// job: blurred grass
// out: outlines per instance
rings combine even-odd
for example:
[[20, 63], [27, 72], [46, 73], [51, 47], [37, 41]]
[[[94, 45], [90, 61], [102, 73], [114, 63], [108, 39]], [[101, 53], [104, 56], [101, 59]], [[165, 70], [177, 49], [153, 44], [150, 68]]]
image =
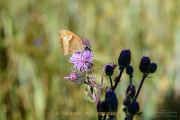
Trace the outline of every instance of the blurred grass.
[[[96, 120], [98, 116], [92, 115], [68, 116], [55, 114], [56, 111], [79, 112], [89, 112], [96, 111], [95, 105], [85, 100], [84, 95], [85, 85], [77, 86], [64, 78], [71, 70], [71, 64], [67, 61], [71, 55], [64, 56], [60, 48], [58, 32], [62, 29], [66, 29], [72, 31], [83, 39], [89, 39], [91, 43], [92, 48], [95, 58], [100, 58], [94, 60], [95, 67], [94, 68], [97, 75], [97, 81], [100, 82], [100, 67], [109, 62], [114, 62], [116, 63], [121, 50], [128, 48], [132, 51], [132, 60], [131, 64], [134, 68], [134, 73], [133, 84], [138, 87], [142, 76], [138, 67], [142, 56], [149, 56], [152, 62], [155, 62], [159, 65], [156, 73], [149, 76], [153, 77], [147, 79], [144, 84], [138, 100], [140, 103], [140, 111], [143, 111], [143, 114], [135, 119], [157, 120], [161, 119], [153, 116], [155, 112], [165, 109], [163, 106], [173, 106], [166, 109], [177, 112], [179, 105], [177, 101], [180, 94], [179, 82], [180, 62], [179, 64], [180, 51], [180, 0], [122, 0], [93, 0], [89, 1], [85, 0], [50, 0], [52, 1], [42, 0], [37, 1], [35, 0], [1, 0], [0, 3], [0, 90], [0, 120], [39, 120], [43, 119], [48, 120], [61, 120], [72, 119], [77, 120], [81, 119], [92, 120]], [[128, 76], [123, 74], [121, 83], [116, 91], [119, 102], [119, 111], [122, 111], [122, 100], [124, 97], [124, 90], [128, 84]], [[125, 116], [123, 113], [117, 117], [122, 120]], [[105, 82], [109, 84], [108, 78], [105, 78]], [[167, 102], [168, 98], [175, 102]], [[115, 71], [115, 77], [118, 75], [118, 71]], [[175, 118], [162, 118], [172, 120]], [[103, 93], [101, 100], [104, 99]], [[176, 119], [180, 119], [179, 115]]]

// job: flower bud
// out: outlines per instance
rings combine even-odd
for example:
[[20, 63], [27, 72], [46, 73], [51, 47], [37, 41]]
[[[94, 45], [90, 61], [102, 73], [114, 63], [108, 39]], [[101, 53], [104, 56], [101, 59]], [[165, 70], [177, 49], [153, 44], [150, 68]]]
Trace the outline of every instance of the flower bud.
[[150, 72], [151, 73], [155, 73], [155, 72], [157, 69], [157, 64], [155, 63], [151, 63]]
[[131, 53], [129, 49], [125, 50], [122, 50], [119, 56], [118, 61], [119, 67], [121, 65], [125, 67], [128, 67], [129, 63], [130, 65], [131, 57]]
[[110, 111], [110, 107], [108, 103], [109, 102], [103, 101], [102, 101], [100, 105], [100, 108], [101, 112], [109, 112]]
[[84, 84], [85, 78], [82, 74], [76, 73], [73, 71], [69, 73], [69, 77], [63, 77], [66, 79], [70, 79], [73, 83], [77, 85], [81, 85], [83, 82]]
[[149, 57], [143, 57], [141, 60], [139, 67], [139, 68], [142, 73], [148, 73], [150, 69], [151, 63]]
[[116, 83], [119, 77], [118, 75], [116, 78], [115, 76], [114, 82]]
[[123, 100], [123, 105], [127, 107], [131, 104], [131, 100], [126, 98]]
[[136, 89], [134, 85], [129, 85], [126, 91], [126, 97], [129, 99], [133, 99], [135, 95], [136, 91]]
[[126, 72], [128, 75], [132, 75], [133, 73], [133, 68], [130, 64], [126, 69]]
[[111, 112], [115, 112], [113, 111], [117, 110], [118, 105], [118, 101], [115, 93], [113, 92], [115, 91], [107, 91], [105, 95], [105, 101], [109, 103], [107, 104], [109, 104], [111, 108]]
[[120, 65], [119, 68], [119, 70], [123, 71], [125, 68], [123, 65]]
[[128, 108], [128, 112], [131, 114], [136, 114], [139, 110], [139, 103], [137, 102], [133, 102]]

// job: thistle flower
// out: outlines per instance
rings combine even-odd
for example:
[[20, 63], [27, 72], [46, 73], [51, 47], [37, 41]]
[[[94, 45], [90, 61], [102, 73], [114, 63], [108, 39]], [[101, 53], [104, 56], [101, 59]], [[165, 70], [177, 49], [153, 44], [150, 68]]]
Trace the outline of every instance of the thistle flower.
[[84, 72], [82, 73], [86, 72], [92, 68], [93, 61], [92, 63], [93, 59], [93, 55], [92, 52], [88, 50], [85, 50], [82, 52], [73, 53], [71, 58], [70, 59], [70, 63], [73, 63], [73, 68], [76, 70], [78, 70], [78, 72]]
[[85, 78], [82, 74], [76, 73], [73, 71], [69, 73], [69, 77], [63, 77], [66, 79], [70, 79], [73, 83], [77, 85], [81, 85], [83, 82], [84, 84]]

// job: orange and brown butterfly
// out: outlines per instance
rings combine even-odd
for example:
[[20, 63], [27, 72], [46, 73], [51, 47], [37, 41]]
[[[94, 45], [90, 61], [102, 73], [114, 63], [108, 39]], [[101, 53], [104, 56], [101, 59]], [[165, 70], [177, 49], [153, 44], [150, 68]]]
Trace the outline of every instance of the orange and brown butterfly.
[[[91, 44], [89, 42], [87, 39], [86, 39], [82, 41], [77, 35], [70, 31], [66, 30], [60, 30], [59, 35], [60, 43], [63, 54], [66, 55], [70, 53], [73, 53], [80, 52], [84, 51], [87, 46], [87, 44]], [[88, 41], [88, 43], [86, 42]]]

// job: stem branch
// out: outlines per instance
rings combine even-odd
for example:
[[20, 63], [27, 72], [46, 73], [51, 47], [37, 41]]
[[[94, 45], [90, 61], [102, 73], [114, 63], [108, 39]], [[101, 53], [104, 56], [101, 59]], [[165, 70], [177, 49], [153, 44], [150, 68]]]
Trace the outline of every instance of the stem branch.
[[113, 90], [114, 92], [117, 86], [120, 81], [121, 76], [123, 71], [120, 71], [118, 78], [113, 88]]
[[113, 89], [112, 80], [110, 75], [109, 77], [111, 85], [112, 90]]
[[142, 86], [144, 81], [147, 76], [144, 72], [142, 80], [138, 89], [138, 91], [136, 95], [134, 100], [136, 101], [136, 100], [138, 96]]
[[132, 78], [130, 76], [130, 85], [132, 85]]
[[103, 120], [106, 120], [106, 116], [107, 116], [105, 112], [105, 114]]

